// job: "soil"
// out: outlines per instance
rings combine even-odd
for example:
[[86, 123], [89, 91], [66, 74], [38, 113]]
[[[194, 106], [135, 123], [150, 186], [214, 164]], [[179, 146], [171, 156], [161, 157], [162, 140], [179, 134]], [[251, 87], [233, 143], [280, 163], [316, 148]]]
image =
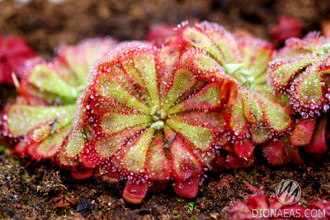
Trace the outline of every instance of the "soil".
[[[321, 158], [306, 158], [306, 165], [300, 166], [271, 167], [260, 155], [256, 155], [258, 159], [253, 167], [244, 169], [230, 170], [220, 173], [207, 173], [196, 199], [179, 198], [170, 187], [159, 193], [148, 193], [141, 205], [131, 205], [124, 202], [121, 196], [125, 183], [111, 184], [92, 178], [82, 181], [74, 180], [68, 171], [59, 169], [49, 161], [39, 163], [25, 159], [18, 159], [10, 154], [10, 149], [0, 147], [0, 219], [226, 219], [228, 206], [237, 199], [245, 199], [247, 195], [254, 193], [273, 195], [277, 184], [284, 179], [295, 179], [302, 187], [302, 198], [300, 202], [303, 206], [319, 199], [330, 199], [330, 153]], [[76, 43], [85, 38], [109, 35], [118, 40], [143, 40], [151, 26], [159, 23], [176, 24], [186, 19], [191, 23], [206, 20], [218, 23], [230, 30], [242, 29], [264, 39], [271, 40], [269, 30], [279, 15], [285, 15], [301, 21], [303, 35], [312, 30], [319, 30], [324, 22], [330, 19], [330, 2], [326, 0], [289, 0], [252, 0], [248, 1], [234, 0], [177, 0], [143, 1], [125, 0], [118, 1], [88, 0], [83, 1], [69, 0], [59, 3], [51, 2], [44, 0], [28, 2], [22, 1], [5, 0], [0, 2], [0, 34], [11, 34], [25, 38], [37, 53], [49, 56], [59, 43]], [[2, 109], [6, 102], [15, 96], [15, 91], [11, 88], [1, 85], [0, 90], [0, 105]], [[62, 208], [56, 207], [62, 204]]]

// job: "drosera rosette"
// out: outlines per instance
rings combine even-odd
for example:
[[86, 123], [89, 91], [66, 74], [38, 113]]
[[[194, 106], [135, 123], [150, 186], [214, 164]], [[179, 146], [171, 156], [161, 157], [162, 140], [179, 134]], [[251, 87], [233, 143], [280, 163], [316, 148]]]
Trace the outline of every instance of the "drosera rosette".
[[292, 133], [286, 142], [296, 149], [302, 145], [308, 154], [321, 155], [327, 151], [326, 140], [326, 134], [327, 120], [329, 112], [330, 98], [330, 54], [329, 50], [330, 44], [330, 38], [321, 36], [316, 32], [312, 32], [302, 39], [293, 38], [286, 41], [286, 45], [278, 54], [277, 58], [270, 63], [268, 79], [268, 83], [276, 95], [284, 94], [289, 98], [288, 103], [296, 114], [295, 117], [296, 118], [294, 128]]
[[57, 153], [66, 142], [68, 137], [72, 130], [72, 122], [77, 109], [76, 104], [76, 100], [87, 84], [86, 77], [91, 63], [102, 56], [104, 56], [115, 47], [116, 42], [109, 38], [85, 40], [76, 46], [66, 45], [62, 45], [58, 50], [59, 55], [49, 62], [39, 58], [27, 61], [23, 77], [17, 88], [19, 95], [14, 103], [7, 106], [4, 111], [2, 117], [2, 134], [9, 139], [22, 140], [15, 146], [15, 152], [22, 156], [28, 156], [34, 159], [39, 160], [54, 158]]
[[293, 109], [301, 114], [305, 118], [314, 116], [315, 114], [319, 116], [321, 112], [328, 112], [330, 101], [330, 79], [329, 75], [330, 71], [330, 38], [321, 36], [316, 32], [312, 32], [303, 39], [298, 39], [294, 38], [286, 41], [286, 45], [279, 53], [276, 59], [271, 62], [269, 69], [268, 83], [273, 91], [284, 94], [290, 94], [290, 103]]
[[[192, 27], [190, 27], [185, 23], [178, 40], [174, 43], [181, 47], [192, 48], [202, 52], [207, 56], [212, 59], [224, 68], [227, 75], [236, 80], [238, 86], [238, 90], [232, 90], [232, 98], [230, 103], [221, 111], [225, 113], [229, 126], [231, 134], [231, 138], [224, 148], [232, 153], [227, 160], [233, 159], [232, 166], [236, 167], [243, 166], [252, 165], [254, 148], [258, 144], [263, 144], [269, 141], [276, 139], [290, 130], [291, 118], [289, 109], [281, 105], [281, 100], [270, 93], [266, 80], [268, 62], [272, 60], [275, 54], [275, 50], [271, 44], [260, 39], [239, 37], [229, 32], [222, 27], [216, 24], [207, 22], [203, 22]], [[269, 159], [269, 162], [275, 165], [281, 165], [284, 163], [279, 160]], [[267, 153], [268, 145], [263, 145], [261, 149]], [[284, 151], [284, 149], [277, 150]], [[276, 153], [283, 154], [283, 152]]]
[[169, 181], [173, 181], [174, 191], [180, 196], [192, 198], [197, 195], [199, 184], [203, 178], [203, 172], [214, 158], [219, 154], [218, 150], [223, 143], [222, 135], [226, 130], [225, 116], [220, 113], [220, 109], [228, 102], [232, 79], [226, 75], [222, 67], [203, 53], [192, 49], [183, 50], [176, 46], [168, 46], [161, 48], [157, 48], [152, 44], [135, 42], [124, 44], [94, 65], [89, 80], [90, 84], [78, 100], [78, 113], [75, 119], [75, 135], [71, 137], [70, 142], [66, 149], [66, 154], [70, 160], [78, 160], [79, 164], [74, 169], [79, 173], [80, 167], [85, 173], [87, 168], [93, 169], [94, 175], [101, 177], [110, 181], [119, 180], [127, 180], [123, 196], [126, 201], [135, 204], [141, 203], [148, 190], [157, 191], [166, 187]]

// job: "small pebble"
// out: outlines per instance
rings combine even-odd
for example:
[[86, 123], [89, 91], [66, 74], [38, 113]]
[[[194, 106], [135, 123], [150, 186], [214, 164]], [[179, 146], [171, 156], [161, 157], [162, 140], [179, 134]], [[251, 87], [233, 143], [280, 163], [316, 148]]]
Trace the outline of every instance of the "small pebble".
[[93, 210], [94, 206], [94, 205], [90, 203], [88, 199], [82, 199], [77, 206], [77, 211], [81, 213], [85, 213], [89, 211]]

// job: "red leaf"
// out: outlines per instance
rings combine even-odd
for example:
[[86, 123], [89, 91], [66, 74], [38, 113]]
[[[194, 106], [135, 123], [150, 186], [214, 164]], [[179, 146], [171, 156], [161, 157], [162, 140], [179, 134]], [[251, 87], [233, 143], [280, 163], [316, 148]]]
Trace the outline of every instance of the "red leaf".
[[174, 186], [174, 191], [180, 196], [188, 198], [193, 198], [197, 195], [199, 187], [198, 186], [198, 182], [199, 178], [196, 176], [194, 176], [190, 178], [183, 181], [176, 182]]
[[274, 141], [272, 140], [262, 145], [261, 148], [263, 152], [264, 156], [271, 165], [278, 166], [285, 165], [288, 161], [288, 154], [285, 146], [284, 145], [281, 141]]
[[255, 147], [253, 143], [248, 139], [244, 139], [241, 141], [237, 141], [235, 145], [235, 151], [236, 155], [242, 158], [250, 158], [253, 154], [254, 149]]
[[323, 115], [316, 125], [312, 139], [309, 145], [304, 148], [307, 153], [314, 154], [322, 154], [326, 152], [327, 150], [325, 134], [326, 127], [327, 121], [327, 115]]
[[290, 143], [295, 146], [303, 146], [307, 145], [311, 142], [313, 133], [315, 128], [315, 124], [316, 120], [315, 117], [312, 118], [310, 117], [306, 119], [302, 119], [294, 129], [292, 134], [290, 138]]
[[88, 178], [92, 175], [93, 171], [93, 169], [85, 168], [83, 169], [76, 170], [78, 169], [71, 170], [71, 174], [74, 179], [80, 180]]
[[148, 188], [148, 183], [144, 183], [141, 181], [139, 182], [127, 182], [126, 185], [125, 189], [123, 193], [123, 197], [125, 201], [133, 204], [137, 204], [141, 203], [147, 192]]
[[283, 43], [286, 39], [290, 38], [295, 37], [299, 38], [301, 35], [301, 24], [299, 21], [289, 17], [285, 16], [280, 16], [277, 20], [277, 24], [273, 25], [270, 29], [270, 33], [272, 37], [275, 44], [279, 44]]

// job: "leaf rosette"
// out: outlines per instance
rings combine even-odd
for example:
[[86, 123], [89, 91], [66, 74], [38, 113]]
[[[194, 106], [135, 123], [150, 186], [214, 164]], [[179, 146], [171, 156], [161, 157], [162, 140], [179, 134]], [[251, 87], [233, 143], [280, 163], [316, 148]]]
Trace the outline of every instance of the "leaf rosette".
[[266, 82], [268, 62], [272, 60], [275, 54], [275, 50], [271, 44], [262, 40], [253, 38], [241, 38], [232, 34], [219, 25], [207, 22], [203, 22], [193, 27], [184, 27], [178, 39], [174, 44], [189, 48], [193, 48], [204, 53], [204, 54], [212, 59], [225, 69], [226, 74], [236, 80], [238, 89], [231, 89], [231, 99], [226, 108], [221, 110], [225, 114], [231, 133], [231, 140], [223, 147], [227, 150], [233, 153], [227, 160], [233, 160], [229, 167], [235, 167], [252, 165], [254, 148], [258, 144], [270, 142], [286, 133], [290, 130], [291, 121], [290, 110], [286, 107], [282, 105], [284, 97], [277, 97], [271, 94], [269, 90]]
[[327, 37], [322, 37], [316, 32], [312, 32], [303, 39], [297, 39], [295, 38], [287, 40], [286, 45], [279, 53], [276, 59], [270, 63], [268, 79], [268, 83], [275, 93], [289, 94], [291, 107], [297, 112], [300, 113], [303, 118], [313, 117], [315, 115], [319, 116], [323, 112], [328, 112], [330, 101], [330, 39]]
[[305, 38], [301, 39], [294, 38], [287, 40], [284, 48], [280, 50], [276, 58], [270, 64], [268, 71], [268, 82], [275, 94], [285, 94], [290, 98], [287, 102], [292, 108], [296, 114], [297, 121], [293, 126], [292, 134], [282, 140], [282, 144], [289, 146], [290, 149], [288, 153], [297, 164], [304, 164], [299, 155], [298, 147], [303, 147], [305, 152], [318, 157], [328, 150], [326, 143], [327, 136], [326, 131], [330, 100], [330, 57], [329, 48], [330, 38], [321, 36], [316, 31], [308, 34]]
[[15, 152], [22, 156], [27, 155], [34, 159], [38, 160], [54, 158], [61, 149], [66, 143], [68, 137], [71, 133], [74, 116], [76, 112], [76, 100], [87, 84], [86, 77], [90, 66], [96, 59], [107, 54], [115, 46], [115, 42], [109, 38], [97, 39], [85, 40], [76, 46], [70, 45], [62, 45], [57, 49], [58, 56], [49, 62], [39, 58], [27, 61], [23, 77], [18, 87], [19, 95], [14, 103], [7, 106], [3, 114], [3, 134], [10, 138], [18, 138], [23, 140], [16, 147]]
[[108, 179], [127, 179], [126, 185], [123, 196], [126, 201], [133, 203], [140, 203], [148, 190], [164, 188], [170, 180], [174, 181], [174, 190], [178, 195], [191, 198], [196, 196], [203, 169], [215, 158], [217, 150], [224, 140], [220, 138], [227, 128], [224, 117], [219, 110], [228, 102], [230, 92], [228, 88], [233, 82], [231, 78], [226, 75], [223, 68], [216, 62], [201, 52], [194, 49], [184, 49], [174, 46], [169, 46], [159, 49], [150, 44], [136, 43], [122, 45], [108, 56], [102, 59], [94, 65], [89, 80], [90, 84], [78, 100], [78, 106], [79, 112], [76, 116], [76, 135], [72, 137], [66, 151], [68, 157], [80, 161], [80, 167], [95, 169], [98, 174]]

